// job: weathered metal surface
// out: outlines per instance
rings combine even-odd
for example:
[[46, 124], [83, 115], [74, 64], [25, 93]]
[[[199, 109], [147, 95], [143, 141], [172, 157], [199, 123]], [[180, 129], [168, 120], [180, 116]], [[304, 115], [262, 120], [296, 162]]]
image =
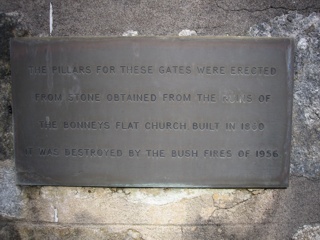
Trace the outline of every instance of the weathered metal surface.
[[25, 185], [113, 186], [121, 187], [214, 187], [218, 188], [245, 187], [284, 187], [288, 185], [291, 130], [293, 43], [292, 39], [248, 38], [213, 38], [207, 37], [185, 38], [163, 37], [144, 37], [122, 38], [45, 38], [15, 39], [11, 40], [11, 52], [14, 106], [15, 156], [18, 184]]

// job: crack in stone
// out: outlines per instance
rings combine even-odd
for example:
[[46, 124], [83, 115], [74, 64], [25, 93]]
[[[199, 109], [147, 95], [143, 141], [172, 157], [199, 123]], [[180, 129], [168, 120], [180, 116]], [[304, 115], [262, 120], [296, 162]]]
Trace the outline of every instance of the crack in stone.
[[211, 222], [214, 217], [215, 212], [220, 210], [224, 210], [228, 211], [248, 201], [253, 198], [257, 197], [259, 195], [264, 194], [266, 189], [242, 189], [250, 194], [250, 197], [246, 199], [240, 201], [236, 203], [231, 206], [227, 207], [222, 207], [216, 206], [214, 200], [213, 201], [213, 207], [217, 208], [215, 209], [214, 209], [210, 215], [209, 220]]
[[320, 119], [320, 114], [315, 111], [314, 110], [314, 114]]
[[249, 199], [246, 199], [236, 203], [233, 205], [229, 207], [218, 207], [214, 206], [217, 208], [213, 210], [209, 218], [210, 219], [212, 219], [215, 212], [220, 210], [224, 210], [229, 211], [229, 210], [234, 208], [238, 206], [239, 206], [239, 205], [244, 203], [250, 199], [252, 198], [247, 198]]
[[267, 189], [246, 189], [246, 191], [247, 191], [253, 196], [251, 197], [257, 196], [266, 192], [264, 191]]
[[216, 211], [217, 210], [229, 210], [238, 206], [241, 204], [246, 202], [252, 198], [250, 196], [250, 198], [242, 200], [243, 201], [240, 201], [229, 207], [217, 207]]
[[298, 178], [302, 178], [313, 182], [320, 182], [320, 178], [314, 177], [313, 178], [302, 175], [291, 174], [291, 176]]
[[320, 8], [313, 6], [315, 5], [308, 6], [304, 8], [291, 8], [280, 6], [278, 7], [270, 5], [271, 6], [259, 9], [240, 8], [238, 9], [231, 9], [223, 7], [217, 2], [216, 1], [216, 6], [226, 12], [230, 11], [231, 12], [237, 12], [244, 11], [252, 13], [257, 12], [261, 12], [266, 11], [271, 9], [278, 10], [296, 11], [306, 11], [311, 9], [315, 11], [320, 10]]
[[[265, 193], [265, 189], [261, 189], [261, 192], [259, 191], [260, 189], [244, 189], [246, 191], [250, 194], [250, 197], [248, 198], [235, 203], [228, 207], [224, 207], [216, 206], [214, 200], [213, 201], [213, 206], [217, 209], [214, 209], [212, 213], [210, 215], [209, 219], [213, 218], [214, 213], [219, 210], [227, 210], [227, 211], [236, 207], [242, 204], [259, 195]], [[257, 192], [258, 190], [259, 192]]]

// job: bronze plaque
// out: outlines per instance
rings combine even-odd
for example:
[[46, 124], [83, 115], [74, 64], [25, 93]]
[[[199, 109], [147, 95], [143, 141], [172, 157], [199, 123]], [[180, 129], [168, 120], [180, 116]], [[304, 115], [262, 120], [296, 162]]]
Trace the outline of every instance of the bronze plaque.
[[119, 187], [201, 187], [224, 188], [282, 188], [288, 186], [291, 133], [293, 74], [293, 40], [286, 38], [259, 38], [167, 37], [114, 37], [110, 38], [28, 38], [12, 39], [11, 44], [15, 154], [18, 185], [106, 186]]

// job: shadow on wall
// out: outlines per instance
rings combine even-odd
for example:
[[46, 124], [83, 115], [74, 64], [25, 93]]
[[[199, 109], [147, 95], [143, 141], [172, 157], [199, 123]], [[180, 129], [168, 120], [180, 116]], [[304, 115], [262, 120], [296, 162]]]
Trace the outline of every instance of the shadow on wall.
[[[216, 209], [208, 220], [199, 217], [194, 224], [196, 226], [183, 227], [183, 239], [189, 240], [194, 239], [249, 239], [247, 240], [264, 239], [268, 240], [277, 239], [291, 239], [301, 226], [319, 221], [320, 217], [319, 211], [314, 211], [314, 209], [319, 209], [320, 203], [320, 199], [310, 202], [309, 197], [313, 200], [320, 188], [318, 182], [308, 181], [306, 179], [293, 177], [290, 182], [290, 187], [287, 189], [251, 191], [251, 196], [247, 199], [239, 202], [231, 199], [231, 205], [227, 206], [222, 205]], [[242, 195], [246, 190], [235, 190], [233, 196]], [[224, 198], [224, 204], [228, 202], [228, 198]], [[308, 196], [308, 198], [303, 198], [300, 196]], [[219, 194], [224, 194], [224, 189]]]

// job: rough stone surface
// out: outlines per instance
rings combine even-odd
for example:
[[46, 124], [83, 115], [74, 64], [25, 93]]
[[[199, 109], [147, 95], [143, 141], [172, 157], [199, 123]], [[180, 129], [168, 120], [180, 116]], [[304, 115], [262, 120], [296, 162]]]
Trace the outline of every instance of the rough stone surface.
[[176, 35], [183, 29], [191, 29], [199, 35], [241, 35], [262, 36], [294, 36], [296, 44], [292, 158], [290, 184], [288, 189], [229, 189], [225, 190], [209, 189], [171, 189], [157, 188], [153, 189], [66, 187], [19, 187], [15, 185], [14, 167], [12, 146], [11, 95], [8, 38], [16, 36], [49, 36], [49, 0], [30, 1], [24, 0], [0, 0], [0, 31], [0, 160], [0, 239], [106, 239], [147, 240], [168, 239], [183, 240], [206, 239], [318, 239], [320, 222], [319, 129], [319, 91], [320, 85], [319, 76], [320, 22], [318, 13], [320, 8], [320, 1], [291, 1], [287, 0], [271, 1], [237, 1], [233, 0], [223, 1], [195, 0], [177, 1], [150, 1], [142, 0], [126, 1], [52, 1], [53, 9], [53, 36], [122, 35], [135, 35], [135, 31], [143, 35]]
[[250, 29], [250, 35], [257, 36], [280, 37], [278, 36], [293, 37], [295, 40], [296, 47], [295, 62], [294, 95], [293, 114], [293, 137], [292, 146], [291, 169], [292, 174], [299, 176], [304, 176], [313, 179], [320, 179], [320, 86], [320, 15], [314, 13], [307, 17], [305, 17], [295, 12], [291, 12], [290, 14], [277, 17], [268, 23], [264, 23], [256, 25]]
[[318, 224], [316, 225], [306, 225], [295, 234], [292, 239], [295, 240], [320, 240], [320, 225]]
[[0, 40], [0, 102], [0, 160], [2, 160], [13, 157], [13, 145], [12, 122], [12, 114], [11, 91], [11, 84], [9, 59], [10, 55], [9, 46], [9, 39], [13, 37], [21, 37], [26, 35], [27, 33], [20, 22], [20, 16], [17, 12], [7, 13], [0, 13], [0, 31], [1, 35]]
[[181, 31], [181, 33], [180, 31], [178, 35], [181, 36], [195, 36], [198, 34], [193, 30], [185, 29]]
[[38, 36], [49, 36], [49, 2], [52, 2], [53, 8], [53, 27], [52, 36], [78, 36], [89, 35], [93, 36], [112, 35], [116, 35], [120, 36], [129, 29], [133, 29], [143, 35], [176, 35], [183, 29], [193, 29], [200, 35], [246, 35], [250, 26], [260, 22], [265, 22], [272, 18], [285, 14], [289, 11], [298, 10], [300, 13], [309, 14], [320, 9], [320, 2], [317, 0], [295, 1], [287, 0], [280, 0], [276, 1], [272, 0], [260, 1], [246, 0], [242, 1], [232, 0], [223, 1], [211, 0], [187, 0], [183, 1], [177, 0], [168, 1], [150, 0], [119, 0], [121, 1], [108, 0], [86, 1], [88, 0], [72, 1], [61, 1], [39, 0], [32, 2], [25, 0], [0, 0], [0, 10], [4, 12], [10, 12], [17, 11], [23, 14], [23, 21], [29, 26], [31, 35]]
[[0, 162], [0, 183], [1, 181], [0, 190], [0, 215], [3, 216], [11, 218], [17, 218], [20, 216], [23, 204], [22, 201], [21, 190], [16, 186], [15, 177], [14, 165], [12, 160], [6, 160]]
[[124, 36], [138, 36], [138, 32], [133, 30], [129, 30], [125, 32], [121, 35]]

